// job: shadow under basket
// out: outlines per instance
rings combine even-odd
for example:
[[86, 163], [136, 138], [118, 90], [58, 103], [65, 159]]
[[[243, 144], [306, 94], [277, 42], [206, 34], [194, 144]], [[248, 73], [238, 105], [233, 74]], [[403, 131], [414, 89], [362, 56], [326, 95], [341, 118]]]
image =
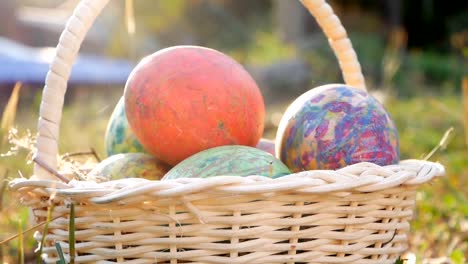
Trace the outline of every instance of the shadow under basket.
[[[40, 227], [33, 237], [39, 242], [43, 241], [43, 261], [54, 264], [58, 259], [56, 243], [60, 245], [68, 262], [70, 258], [70, 245], [74, 245], [74, 263], [259, 263], [323, 263], [392, 264], [407, 249], [409, 228], [416, 200], [416, 191], [418, 186], [444, 174], [444, 167], [438, 163], [416, 160], [406, 160], [394, 165], [380, 166], [370, 163], [359, 163], [337, 170], [317, 170], [300, 172], [274, 179], [260, 176], [223, 176], [208, 178], [182, 178], [164, 181], [153, 181], [135, 178], [101, 182], [71, 180], [65, 184], [49, 172], [57, 169], [58, 138], [63, 100], [72, 66], [84, 38], [92, 24], [109, 0], [81, 0], [63, 31], [57, 46], [57, 53], [48, 73], [43, 93], [39, 119], [36, 158], [45, 164], [35, 164], [34, 175], [29, 179], [16, 179], [10, 182], [10, 188], [19, 195], [22, 203], [31, 208], [37, 223], [47, 222], [49, 211], [51, 215], [47, 229]], [[309, 10], [323, 30], [337, 58], [346, 84], [365, 90], [365, 83], [357, 57], [344, 29], [331, 7], [322, 0], [302, 0], [302, 4]], [[69, 234], [71, 203], [74, 209], [74, 239], [71, 243]]]

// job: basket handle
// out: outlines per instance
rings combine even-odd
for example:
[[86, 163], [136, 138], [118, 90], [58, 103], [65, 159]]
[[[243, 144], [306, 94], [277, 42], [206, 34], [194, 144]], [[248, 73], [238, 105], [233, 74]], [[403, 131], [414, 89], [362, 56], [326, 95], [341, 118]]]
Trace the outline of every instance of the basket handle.
[[[110, 0], [81, 0], [70, 17], [61, 35], [56, 49], [56, 53], [46, 77], [40, 108], [38, 124], [38, 135], [36, 145], [37, 150], [35, 157], [47, 166], [35, 163], [33, 179], [52, 180], [57, 180], [45, 167], [57, 170], [58, 138], [64, 98], [71, 69], [84, 38], [97, 17]], [[348, 85], [366, 90], [365, 84], [360, 65], [355, 52], [344, 28], [330, 6], [323, 0], [300, 0], [315, 18], [327, 37], [332, 48], [337, 58], [345, 81]]]

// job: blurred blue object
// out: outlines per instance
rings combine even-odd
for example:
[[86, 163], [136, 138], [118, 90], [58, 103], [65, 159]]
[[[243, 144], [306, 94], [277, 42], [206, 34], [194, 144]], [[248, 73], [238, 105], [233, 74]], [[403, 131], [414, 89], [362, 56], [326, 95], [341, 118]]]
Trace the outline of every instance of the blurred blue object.
[[[55, 48], [48, 47], [44, 48], [38, 48], [30, 47], [8, 39], [0, 37], [0, 84], [8, 84], [18, 82], [38, 84], [43, 84], [51, 62], [55, 54]], [[135, 65], [131, 62], [126, 60], [111, 59], [101, 56], [79, 54], [77, 59], [74, 64], [68, 84], [102, 85], [115, 84], [124, 84], [127, 78]]]

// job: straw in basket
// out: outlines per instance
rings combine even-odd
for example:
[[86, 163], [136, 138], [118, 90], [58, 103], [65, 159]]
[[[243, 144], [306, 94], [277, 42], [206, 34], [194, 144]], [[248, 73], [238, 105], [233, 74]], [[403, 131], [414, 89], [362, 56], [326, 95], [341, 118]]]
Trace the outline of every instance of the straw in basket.
[[[35, 166], [31, 179], [17, 179], [11, 182], [11, 188], [20, 194], [22, 202], [31, 208], [37, 221], [42, 222], [46, 220], [48, 208], [55, 204], [47, 234], [36, 232], [35, 237], [40, 242], [45, 235], [43, 260], [47, 263], [55, 263], [58, 259], [55, 242], [60, 244], [68, 261], [70, 259], [69, 222], [70, 203], [75, 204], [75, 263], [307, 263], [352, 263], [361, 264], [394, 263], [407, 247], [407, 237], [414, 206], [417, 186], [445, 173], [440, 164], [415, 160], [407, 160], [395, 165], [381, 166], [370, 163], [359, 163], [334, 171], [321, 170], [300, 172], [275, 179], [257, 176], [224, 176], [209, 178], [183, 178], [166, 181], [151, 181], [143, 179], [128, 179], [99, 183], [72, 180], [66, 184], [58, 179], [43, 167], [57, 168], [57, 140], [64, 96], [73, 61], [90, 26], [109, 0], [82, 0], [76, 8], [60, 38], [56, 55], [46, 79], [40, 110], [36, 157], [48, 166]], [[318, 21], [338, 59], [346, 84], [365, 89], [364, 79], [355, 53], [344, 29], [331, 7], [322, 0], [302, 0], [303, 4]]]

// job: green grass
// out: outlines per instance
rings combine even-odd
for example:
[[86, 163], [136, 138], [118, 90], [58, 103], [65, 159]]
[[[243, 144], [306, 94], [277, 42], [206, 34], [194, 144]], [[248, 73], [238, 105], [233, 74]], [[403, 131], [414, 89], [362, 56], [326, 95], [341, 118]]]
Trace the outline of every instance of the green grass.
[[55, 247], [56, 247], [59, 259], [57, 262], [57, 264], [66, 264], [65, 256], [64, 256], [62, 248], [60, 244], [58, 243], [60, 242], [55, 242]]
[[[48, 208], [47, 213], [46, 224], [45, 222], [44, 227], [42, 231], [43, 234], [47, 234], [50, 221], [52, 220], [52, 215], [54, 208], [54, 204], [51, 204]], [[43, 248], [46, 242], [46, 236], [42, 236], [41, 243], [40, 241], [39, 247], [36, 253], [36, 262], [37, 264], [41, 264], [42, 263], [42, 259], [41, 257], [43, 253]]]
[[432, 183], [422, 186], [418, 195], [415, 215], [412, 225], [411, 250], [421, 258], [426, 258], [438, 256], [453, 256], [457, 258], [460, 252], [467, 252], [468, 246], [466, 235], [468, 208], [468, 158], [468, 148], [463, 136], [464, 130], [462, 123], [462, 108], [460, 96], [445, 96], [443, 97], [426, 97], [400, 101], [392, 101], [387, 104], [388, 108], [396, 122], [400, 132], [402, 158], [421, 158], [430, 151], [432, 147], [436, 146], [446, 130], [453, 126], [454, 132], [445, 149], [440, 150], [430, 159], [442, 163], [446, 168], [447, 173], [445, 177], [437, 180]]
[[70, 260], [70, 264], [74, 264], [75, 262], [75, 257], [76, 253], [75, 246], [75, 206], [72, 202], [70, 205], [69, 230], [69, 250]]

